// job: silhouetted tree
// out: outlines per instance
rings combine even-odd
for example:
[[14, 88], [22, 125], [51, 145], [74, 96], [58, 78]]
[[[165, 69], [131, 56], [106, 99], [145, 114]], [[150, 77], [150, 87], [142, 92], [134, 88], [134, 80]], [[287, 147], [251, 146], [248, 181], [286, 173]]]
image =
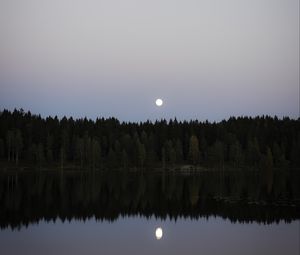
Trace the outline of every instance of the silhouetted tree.
[[238, 141], [237, 140], [230, 144], [229, 151], [229, 161], [233, 163], [236, 166], [240, 166], [243, 162], [243, 152], [241, 147]]
[[249, 165], [253, 165], [257, 166], [259, 163], [261, 158], [261, 154], [258, 142], [255, 136], [254, 139], [250, 139], [248, 140], [247, 149], [247, 162]]
[[189, 152], [188, 156], [192, 164], [196, 165], [199, 161], [200, 152], [199, 149], [199, 145], [198, 138], [194, 135], [193, 134], [190, 138], [189, 148]]
[[36, 149], [36, 155], [38, 166], [41, 167], [45, 159], [44, 150], [43, 144], [41, 143], [39, 143]]
[[12, 136], [14, 136], [12, 131], [10, 130], [8, 130], [6, 134], [6, 138], [7, 148], [8, 161], [10, 161], [12, 157], [13, 147], [13, 143], [14, 137]]
[[140, 143], [142, 142], [137, 141], [137, 153], [138, 161], [141, 167], [143, 168], [146, 157], [146, 153], [144, 144]]
[[126, 169], [128, 166], [128, 160], [129, 162], [128, 157], [126, 150], [124, 149], [122, 150], [122, 154], [121, 161], [124, 169]]
[[176, 163], [180, 164], [181, 163], [183, 162], [183, 153], [181, 141], [178, 138], [176, 141], [175, 149], [176, 159]]
[[5, 153], [5, 149], [3, 148], [5, 148], [3, 139], [1, 137], [0, 140], [0, 159], [4, 158]]
[[53, 136], [48, 134], [47, 136], [46, 147], [46, 158], [48, 163], [51, 163], [53, 160], [53, 151], [52, 146], [53, 148]]
[[23, 141], [22, 137], [21, 132], [18, 128], [15, 132], [14, 144], [15, 152], [15, 161], [18, 166], [19, 159], [19, 155], [23, 148]]
[[224, 162], [224, 150], [223, 143], [220, 141], [218, 140], [210, 147], [209, 152], [209, 158], [211, 162], [220, 165], [218, 166], [223, 166]]
[[63, 129], [61, 134], [61, 138], [60, 153], [60, 160], [61, 164], [60, 165], [62, 170], [64, 167], [64, 162], [66, 161], [68, 153], [69, 143], [69, 136], [68, 131], [67, 129]]
[[82, 138], [78, 137], [76, 139], [76, 158], [79, 160], [80, 164], [80, 168], [83, 168], [84, 152], [84, 140]]
[[114, 149], [111, 147], [110, 146], [107, 158], [107, 165], [110, 167], [117, 167], [117, 163], [116, 156]]
[[263, 158], [263, 166], [262, 166], [264, 174], [265, 183], [267, 190], [268, 193], [270, 193], [272, 189], [273, 181], [273, 158], [271, 150], [268, 146], [266, 154]]
[[274, 142], [273, 145], [272, 152], [274, 161], [274, 165], [278, 167], [283, 167], [287, 165], [287, 161], [283, 152], [282, 152], [280, 147], [277, 142]]
[[100, 166], [101, 160], [101, 148], [99, 143], [97, 139], [93, 139], [92, 142], [92, 168], [95, 169], [95, 168]]

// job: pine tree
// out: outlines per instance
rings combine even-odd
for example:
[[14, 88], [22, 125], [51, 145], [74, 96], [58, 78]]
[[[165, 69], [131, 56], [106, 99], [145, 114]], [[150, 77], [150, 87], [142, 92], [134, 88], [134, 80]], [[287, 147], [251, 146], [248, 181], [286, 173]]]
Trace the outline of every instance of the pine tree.
[[48, 134], [47, 136], [46, 147], [46, 158], [48, 163], [51, 163], [53, 160], [53, 151], [52, 146], [53, 148], [53, 136]]
[[5, 151], [4, 147], [6, 146], [4, 146], [4, 142], [2, 138], [0, 138], [0, 159], [4, 158]]

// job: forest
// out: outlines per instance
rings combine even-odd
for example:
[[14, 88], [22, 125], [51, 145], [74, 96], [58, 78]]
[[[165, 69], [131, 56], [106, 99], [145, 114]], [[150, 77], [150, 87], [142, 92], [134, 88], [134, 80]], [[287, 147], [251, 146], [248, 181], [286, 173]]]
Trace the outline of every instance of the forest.
[[121, 122], [115, 118], [98, 118], [94, 120], [83, 118], [79, 119], [51, 117], [44, 118], [21, 109], [12, 111], [6, 110], [0, 111], [0, 159], [2, 167], [15, 167], [58, 168], [62, 169], [67, 168], [87, 170], [92, 169], [161, 169], [175, 169], [182, 166], [217, 168], [227, 166], [235, 168], [249, 167], [256, 168], [292, 168], [299, 169], [300, 163], [300, 120], [287, 117], [282, 118], [266, 116], [250, 117], [234, 117], [218, 122], [198, 121], [200, 120], [180, 121], [176, 119], [139, 122]]

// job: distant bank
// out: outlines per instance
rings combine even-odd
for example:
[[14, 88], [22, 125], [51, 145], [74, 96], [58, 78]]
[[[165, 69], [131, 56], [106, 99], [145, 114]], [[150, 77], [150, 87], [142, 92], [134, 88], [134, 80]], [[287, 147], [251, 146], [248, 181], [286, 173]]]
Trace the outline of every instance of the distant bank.
[[50, 167], [64, 169], [70, 168], [83, 170], [92, 169], [96, 170], [111, 169], [164, 169], [184, 171], [196, 170], [200, 171], [216, 168], [242, 168], [246, 167], [260, 169], [287, 168], [300, 168], [300, 121], [288, 118], [279, 119], [275, 117], [264, 116], [252, 118], [248, 117], [233, 117], [218, 123], [201, 122], [197, 120], [185, 121], [179, 121], [175, 119], [133, 123], [121, 122], [114, 118], [99, 118], [94, 121], [85, 118], [81, 119], [49, 117], [45, 118], [20, 110], [9, 111], [4, 109], [0, 114], [0, 152], [1, 168], [27, 167], [46, 168]]

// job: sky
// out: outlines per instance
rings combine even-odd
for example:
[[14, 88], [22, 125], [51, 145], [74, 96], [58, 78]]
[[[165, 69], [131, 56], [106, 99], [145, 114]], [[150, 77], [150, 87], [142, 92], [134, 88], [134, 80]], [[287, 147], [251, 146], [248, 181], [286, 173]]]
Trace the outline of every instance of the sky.
[[[216, 121], [235, 116], [277, 115], [295, 118], [299, 117], [299, 0], [115, 0], [0, 0], [0, 110], [7, 109], [22, 108], [43, 116], [71, 116], [78, 118], [115, 117], [123, 121], [141, 121], [175, 117], [180, 120], [194, 119]], [[158, 97], [164, 100], [163, 107], [157, 107], [154, 102]]]

